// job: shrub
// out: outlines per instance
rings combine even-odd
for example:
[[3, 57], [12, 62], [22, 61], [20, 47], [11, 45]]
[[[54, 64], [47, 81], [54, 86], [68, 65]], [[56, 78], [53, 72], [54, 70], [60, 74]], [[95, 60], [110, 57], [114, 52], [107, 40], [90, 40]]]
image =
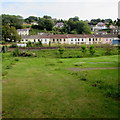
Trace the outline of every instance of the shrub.
[[94, 55], [95, 54], [95, 50], [94, 46], [90, 46], [89, 51], [91, 55]]
[[19, 56], [21, 51], [17, 48], [15, 48], [15, 49], [12, 54], [13, 54], [14, 58], [15, 57]]
[[31, 41], [27, 42], [27, 47], [32, 47], [34, 45], [30, 42]]
[[14, 61], [19, 61], [19, 59], [17, 58], [15, 58]]
[[85, 45], [82, 45], [81, 48], [82, 53], [86, 53], [87, 50]]
[[65, 48], [64, 47], [60, 47], [60, 48], [58, 49], [61, 59], [64, 52]]
[[105, 45], [104, 48], [105, 46], [105, 55], [112, 55], [113, 46], [109, 45]]
[[25, 57], [29, 57], [33, 55], [32, 54], [24, 51], [20, 53], [19, 56]]

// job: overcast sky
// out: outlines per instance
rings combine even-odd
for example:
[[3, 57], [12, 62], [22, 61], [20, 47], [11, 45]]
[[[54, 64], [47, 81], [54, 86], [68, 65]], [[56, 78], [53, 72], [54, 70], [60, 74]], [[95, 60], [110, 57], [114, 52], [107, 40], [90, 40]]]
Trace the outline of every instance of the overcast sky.
[[29, 16], [36, 16], [41, 17], [45, 15], [48, 15], [52, 17], [52, 18], [63, 19], [68, 19], [71, 17], [77, 16], [81, 19], [79, 20], [89, 20], [99, 18], [103, 19], [108, 18], [110, 18], [114, 20], [118, 18], [118, 1], [120, 0], [3, 0], [1, 6], [2, 4], [2, 14], [6, 14], [19, 15], [24, 16], [22, 17], [26, 18]]

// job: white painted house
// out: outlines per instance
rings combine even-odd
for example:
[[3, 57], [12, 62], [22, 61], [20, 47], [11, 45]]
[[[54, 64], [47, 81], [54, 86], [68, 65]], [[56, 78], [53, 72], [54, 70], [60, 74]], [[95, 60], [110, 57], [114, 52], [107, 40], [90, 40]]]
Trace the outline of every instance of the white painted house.
[[108, 37], [111, 41], [111, 42], [107, 42], [108, 43], [112, 44], [110, 43], [113, 41], [111, 40], [117, 39], [117, 35], [113, 34], [109, 35], [105, 34], [107, 35], [102, 35], [86, 34], [88, 35], [84, 34], [68, 34], [66, 35], [62, 34], [58, 34], [56, 35], [36, 35], [26, 36], [22, 36], [22, 40], [20, 41], [23, 43], [27, 43], [29, 41], [33, 43], [35, 43], [41, 41], [43, 45], [44, 44], [49, 44], [50, 41], [52, 45], [53, 44], [75, 44], [79, 45], [84, 44], [106, 44], [106, 43], [106, 39], [108, 39]]
[[29, 35], [29, 30], [31, 29], [27, 28], [29, 29], [17, 29], [18, 34], [22, 36], [23, 35]]
[[93, 31], [101, 30], [106, 29], [108, 28], [106, 27], [105, 23], [101, 22], [97, 23], [99, 24], [95, 24], [97, 25], [93, 27]]

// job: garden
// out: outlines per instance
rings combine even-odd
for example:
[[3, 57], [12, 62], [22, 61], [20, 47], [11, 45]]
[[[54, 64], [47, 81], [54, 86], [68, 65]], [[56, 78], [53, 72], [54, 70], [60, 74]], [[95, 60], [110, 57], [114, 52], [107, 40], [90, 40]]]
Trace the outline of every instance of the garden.
[[119, 53], [119, 47], [107, 46], [100, 46], [102, 47], [92, 45], [88, 46], [83, 45], [78, 48], [71, 49], [64, 46], [60, 46], [55, 49], [26, 49], [22, 49], [18, 47], [12, 48], [12, 50], [7, 47], [2, 48], [2, 75], [3, 109], [3, 118], [118, 118], [119, 107], [120, 90], [119, 92], [120, 85], [118, 79], [119, 72], [119, 68], [120, 68], [118, 59]]

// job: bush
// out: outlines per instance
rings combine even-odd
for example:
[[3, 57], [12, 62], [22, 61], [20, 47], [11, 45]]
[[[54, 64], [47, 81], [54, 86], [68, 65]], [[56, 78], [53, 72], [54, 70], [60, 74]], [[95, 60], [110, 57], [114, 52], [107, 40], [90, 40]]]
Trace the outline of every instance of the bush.
[[30, 42], [31, 41], [27, 42], [27, 47], [32, 47], [34, 45]]
[[104, 45], [105, 51], [105, 55], [112, 55], [113, 46], [109, 45]]
[[15, 58], [14, 61], [19, 61], [19, 59], [17, 58]]
[[86, 53], [87, 50], [85, 45], [82, 45], [81, 48], [82, 53]]
[[94, 55], [95, 54], [95, 50], [94, 46], [90, 46], [89, 51], [91, 55]]
[[65, 48], [64, 47], [60, 47], [60, 48], [58, 49], [61, 59], [64, 52]]
[[12, 54], [13, 54], [14, 57], [18, 57], [20, 55], [21, 51], [17, 48], [15, 48], [15, 49]]

